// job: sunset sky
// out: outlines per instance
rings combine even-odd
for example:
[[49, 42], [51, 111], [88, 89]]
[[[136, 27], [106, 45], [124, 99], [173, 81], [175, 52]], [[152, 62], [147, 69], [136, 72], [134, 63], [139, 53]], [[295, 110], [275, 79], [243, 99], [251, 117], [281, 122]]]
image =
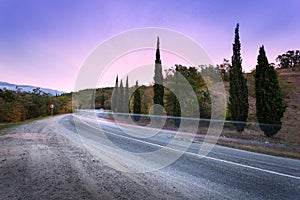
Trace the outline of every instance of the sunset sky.
[[[264, 45], [270, 62], [275, 62], [276, 56], [292, 49], [300, 49], [300, 0], [209, 0], [179, 1], [169, 0], [150, 1], [142, 0], [132, 1], [116, 0], [110, 1], [48, 0], [0, 0], [0, 81], [18, 84], [26, 84], [66, 91], [72, 91], [77, 76], [82, 64], [91, 52], [100, 44], [109, 38], [122, 32], [136, 28], [155, 27], [171, 29], [182, 33], [191, 38], [204, 48], [215, 64], [220, 64], [224, 58], [231, 59], [235, 25], [239, 22], [242, 48], [243, 70], [250, 71], [256, 65], [259, 46]], [[153, 38], [153, 47], [156, 47], [156, 38]], [[160, 42], [163, 48], [163, 41]]]

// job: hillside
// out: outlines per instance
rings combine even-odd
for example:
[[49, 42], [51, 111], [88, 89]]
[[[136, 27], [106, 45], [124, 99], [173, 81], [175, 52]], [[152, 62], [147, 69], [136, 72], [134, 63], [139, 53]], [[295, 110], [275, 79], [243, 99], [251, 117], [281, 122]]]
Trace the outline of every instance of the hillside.
[[296, 144], [300, 144], [300, 123], [299, 125], [300, 117], [300, 71], [293, 71], [289, 69], [285, 69], [283, 70], [279, 70], [279, 76], [282, 84], [282, 88], [285, 92], [286, 97], [285, 98], [285, 102], [286, 102], [288, 106], [283, 119], [283, 126], [282, 130], [278, 133], [278, 137], [283, 139], [286, 140], [289, 138]]
[[[300, 127], [299, 123], [300, 119], [300, 71], [294, 71], [290, 69], [279, 69], [277, 70], [279, 77], [280, 85], [282, 90], [283, 98], [287, 105], [286, 111], [282, 120], [283, 124], [282, 129], [274, 136], [270, 138], [266, 138], [261, 130], [256, 126], [252, 125], [244, 131], [243, 135], [229, 135], [225, 134], [226, 136], [235, 137], [240, 137], [249, 139], [253, 139], [261, 141], [280, 143], [292, 144], [296, 146], [300, 143]], [[251, 124], [257, 122], [256, 116], [255, 93], [255, 85], [254, 72], [245, 74], [247, 81], [249, 92], [249, 113], [247, 121]], [[226, 89], [228, 93], [229, 87], [229, 83], [225, 83]]]

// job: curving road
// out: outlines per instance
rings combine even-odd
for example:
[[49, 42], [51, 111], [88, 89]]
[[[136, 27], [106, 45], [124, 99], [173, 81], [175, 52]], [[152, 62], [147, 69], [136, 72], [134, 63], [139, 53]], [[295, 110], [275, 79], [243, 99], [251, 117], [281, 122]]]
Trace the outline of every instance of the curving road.
[[[112, 121], [101, 119], [91, 111], [81, 111], [74, 115], [70, 114], [52, 117], [19, 126], [3, 131], [4, 135], [0, 135], [0, 199], [151, 199], [244, 199], [282, 199], [293, 200], [300, 199], [300, 161], [248, 152], [215, 145], [210, 152], [209, 147], [200, 141], [193, 142], [190, 136], [183, 133], [177, 134], [173, 131], [160, 130], [124, 123], [117, 124]], [[200, 151], [204, 156], [199, 156], [199, 150], [203, 147], [207, 147]]]
[[[198, 153], [203, 143], [199, 142], [192, 142], [188, 149], [184, 152], [182, 151], [190, 141], [188, 136], [180, 136], [174, 140], [175, 134], [169, 131], [161, 131], [157, 134], [151, 137], [143, 138], [143, 134], [147, 136], [149, 134], [149, 128], [134, 126], [126, 124], [116, 124], [111, 121], [98, 119], [93, 112], [83, 112], [77, 113], [74, 118], [77, 129], [81, 138], [89, 149], [98, 159], [107, 161], [113, 168], [138, 172], [145, 170], [153, 171], [147, 173], [159, 176], [171, 183], [174, 183], [179, 192], [184, 194], [186, 198], [197, 199], [205, 198], [212, 199], [300, 199], [300, 161], [296, 160], [271, 156], [223, 147], [216, 145], [205, 157], [201, 157]], [[145, 153], [158, 151], [161, 147], [167, 150], [158, 155], [152, 156], [145, 158]], [[167, 160], [182, 154], [181, 156], [169, 165], [165, 166]], [[70, 117], [65, 122], [65, 127], [71, 127], [72, 121]], [[165, 148], [172, 140], [175, 143]]]

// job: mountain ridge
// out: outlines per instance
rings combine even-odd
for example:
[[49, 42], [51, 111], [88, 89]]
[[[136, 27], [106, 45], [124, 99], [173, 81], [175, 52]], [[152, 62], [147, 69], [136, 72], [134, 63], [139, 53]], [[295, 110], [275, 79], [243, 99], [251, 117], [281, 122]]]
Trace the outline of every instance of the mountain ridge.
[[27, 85], [15, 84], [2, 81], [0, 81], [0, 89], [4, 89], [16, 91], [17, 88], [19, 88], [23, 91], [27, 92], [31, 92], [34, 90], [32, 89], [40, 88], [41, 90], [42, 91], [53, 96], [58, 95], [60, 95], [66, 93], [66, 92], [53, 89], [40, 87], [38, 86]]

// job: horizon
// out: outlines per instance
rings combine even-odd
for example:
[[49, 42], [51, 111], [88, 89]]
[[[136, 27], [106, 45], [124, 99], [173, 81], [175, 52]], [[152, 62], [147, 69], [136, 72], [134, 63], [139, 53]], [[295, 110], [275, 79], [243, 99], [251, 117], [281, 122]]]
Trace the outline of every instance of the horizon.
[[[129, 1], [125, 4], [120, 1], [116, 2], [102, 1], [93, 1], [86, 3], [79, 1], [46, 1], [38, 2], [29, 0], [25, 2], [19, 1], [6, 1], [0, 3], [0, 22], [2, 29], [0, 33], [0, 68], [1, 72], [0, 81], [23, 85], [31, 85], [69, 92], [74, 90], [75, 81], [80, 69], [90, 53], [99, 45], [111, 37], [132, 29], [148, 27], [158, 27], [177, 31], [196, 41], [207, 53], [215, 64], [221, 64], [224, 58], [231, 60], [235, 24], [240, 23], [240, 31], [241, 49], [244, 71], [248, 72], [254, 69], [256, 65], [259, 46], [264, 45], [270, 63], [275, 62], [275, 58], [289, 50], [300, 49], [300, 40], [296, 38], [300, 33], [300, 27], [296, 26], [300, 15], [297, 11], [300, 5], [297, 0], [279, 1], [254, 1], [244, 2], [233, 0], [229, 1], [221, 0], [212, 2], [198, 1], [157, 1], [151, 2]], [[169, 61], [162, 51], [162, 61], [164, 66], [168, 67], [183, 63]], [[154, 66], [155, 50], [147, 59], [152, 59], [154, 73]], [[109, 80], [105, 84], [114, 86], [114, 80]], [[156, 49], [156, 38], [153, 38], [153, 49]], [[161, 40], [161, 49], [164, 45], [164, 40]], [[120, 69], [116, 69], [115, 77]]]

